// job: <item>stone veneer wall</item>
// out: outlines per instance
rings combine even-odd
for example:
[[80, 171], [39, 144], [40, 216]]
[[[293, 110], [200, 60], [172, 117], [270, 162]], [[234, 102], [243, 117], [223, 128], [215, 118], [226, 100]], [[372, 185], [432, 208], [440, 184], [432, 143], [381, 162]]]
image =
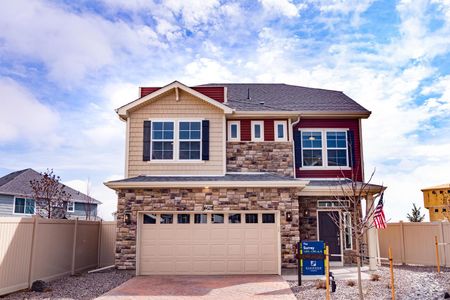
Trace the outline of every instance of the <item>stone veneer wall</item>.
[[[136, 249], [137, 211], [165, 210], [170, 211], [202, 211], [205, 205], [213, 205], [213, 211], [232, 210], [280, 210], [282, 268], [294, 268], [296, 264], [295, 255], [293, 247], [299, 240], [298, 195], [300, 191], [296, 188], [211, 188], [207, 189], [197, 188], [170, 188], [166, 189], [145, 189], [119, 190], [118, 195], [117, 231], [115, 260], [117, 269], [136, 269]], [[124, 215], [125, 211], [131, 211], [131, 225], [124, 224]], [[287, 211], [292, 211], [292, 222], [286, 221], [285, 215]]]
[[[334, 200], [333, 196], [301, 196], [298, 198], [299, 204], [299, 214], [300, 236], [301, 240], [315, 240], [318, 238], [317, 217], [317, 200]], [[353, 250], [344, 250], [344, 264], [348, 264], [356, 262], [356, 258], [354, 257], [355, 251]], [[355, 247], [355, 239], [353, 238], [352, 243], [354, 249]], [[307, 209], [309, 212], [309, 216], [305, 216], [305, 212]]]
[[285, 176], [294, 177], [293, 162], [293, 150], [291, 142], [232, 142], [228, 141], [227, 144], [226, 154], [227, 164], [227, 171], [232, 172], [273, 172]]

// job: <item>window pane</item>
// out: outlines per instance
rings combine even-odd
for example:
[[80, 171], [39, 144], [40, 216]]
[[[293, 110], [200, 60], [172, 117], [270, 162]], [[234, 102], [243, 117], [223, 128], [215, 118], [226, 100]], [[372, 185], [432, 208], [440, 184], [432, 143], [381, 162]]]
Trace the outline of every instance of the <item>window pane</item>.
[[191, 130], [198, 131], [200, 131], [200, 122], [191, 122]]
[[346, 138], [346, 133], [344, 132], [327, 132], [327, 147], [330, 148], [345, 148], [347, 147]]
[[259, 124], [254, 124], [254, 137], [257, 138], [261, 138], [261, 125]]
[[277, 136], [279, 139], [284, 138], [284, 125], [282, 124], [278, 124], [277, 127]]
[[246, 223], [258, 223], [258, 214], [245, 214], [245, 217]]
[[200, 139], [200, 131], [191, 131], [191, 135], [190, 138], [193, 139]]
[[303, 150], [303, 166], [322, 166], [322, 150]]
[[190, 159], [194, 160], [195, 159], [200, 159], [200, 142], [180, 142], [180, 149], [179, 158], [187, 160]]
[[180, 130], [187, 131], [189, 131], [189, 122], [180, 122]]
[[153, 130], [158, 130], [162, 131], [163, 129], [163, 123], [161, 122], [153, 122], [152, 127]]
[[16, 198], [15, 201], [15, 208], [14, 212], [17, 213], [24, 213], [25, 211], [25, 199], [23, 198]]
[[190, 222], [190, 215], [188, 214], [178, 214], [177, 219], [178, 224], [189, 224]]
[[173, 131], [174, 129], [174, 123], [172, 122], [164, 122], [164, 130], [167, 131]]
[[158, 131], [154, 130], [152, 134], [152, 139], [154, 139], [158, 140], [163, 138], [163, 131]]
[[143, 223], [146, 224], [156, 224], [156, 214], [144, 214], [144, 218]]
[[171, 139], [172, 141], [173, 137], [173, 131], [164, 131], [163, 134], [163, 138], [166, 139]]
[[160, 224], [172, 224], [173, 222], [173, 214], [161, 214], [160, 217]]
[[262, 216], [262, 223], [275, 223], [275, 214], [271, 213], [263, 213]]
[[327, 150], [328, 160], [328, 166], [347, 166], [347, 154], [346, 150]]
[[180, 139], [189, 139], [189, 131], [181, 130], [180, 131]]
[[195, 214], [194, 217], [194, 223], [197, 224], [206, 224], [207, 222], [207, 214]]
[[164, 151], [163, 154], [163, 159], [173, 159], [173, 151]]
[[235, 124], [231, 124], [230, 129], [231, 127], [231, 138], [237, 138], [237, 125]]
[[229, 223], [241, 223], [241, 214], [229, 214], [228, 220], [229, 218]]
[[321, 132], [302, 132], [302, 136], [303, 148], [321, 148], [322, 146], [322, 136]]
[[35, 201], [32, 199], [26, 199], [25, 213], [28, 214], [34, 214], [35, 206]]
[[224, 223], [224, 214], [212, 214], [211, 217], [211, 221], [213, 224], [217, 224]]

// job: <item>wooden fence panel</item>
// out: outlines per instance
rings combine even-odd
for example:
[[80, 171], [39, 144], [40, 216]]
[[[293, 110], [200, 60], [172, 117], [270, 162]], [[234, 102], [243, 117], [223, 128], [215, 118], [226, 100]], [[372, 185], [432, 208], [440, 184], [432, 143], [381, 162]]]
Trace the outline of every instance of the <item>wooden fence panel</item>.
[[115, 250], [116, 228], [116, 221], [106, 221], [102, 222], [101, 232], [100, 263], [100, 267], [109, 266], [115, 264]]
[[0, 222], [0, 296], [9, 293], [29, 287], [33, 281], [38, 280], [48, 281], [71, 273], [94, 268], [114, 264], [114, 250], [116, 226], [116, 222], [106, 222], [67, 220], [52, 220], [36, 218], [23, 218], [17, 217], [7, 218], [1, 217]]
[[392, 248], [394, 260], [395, 263], [404, 263], [414, 265], [436, 266], [435, 239], [437, 235], [439, 243], [443, 244], [439, 246], [440, 258], [440, 262], [441, 266], [450, 266], [450, 244], [445, 244], [450, 242], [450, 224], [447, 222], [423, 222], [419, 223], [407, 222], [401, 222], [397, 223], [389, 223], [386, 229], [378, 230], [381, 257], [388, 257], [388, 247]]
[[11, 218], [1, 218], [0, 223], [0, 295], [6, 294], [18, 290], [23, 289], [28, 287], [28, 279], [31, 255], [33, 224], [33, 220], [29, 218]]

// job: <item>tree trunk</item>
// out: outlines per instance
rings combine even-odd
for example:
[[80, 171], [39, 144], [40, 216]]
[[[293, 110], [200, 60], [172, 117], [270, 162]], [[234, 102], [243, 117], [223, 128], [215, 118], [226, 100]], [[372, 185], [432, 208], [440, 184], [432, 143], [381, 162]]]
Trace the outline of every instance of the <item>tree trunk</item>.
[[358, 283], [359, 299], [362, 300], [364, 299], [362, 286], [361, 273], [361, 265], [360, 246], [360, 239], [359, 235], [356, 239], [356, 249], [357, 257], [356, 255], [357, 261], [357, 275]]

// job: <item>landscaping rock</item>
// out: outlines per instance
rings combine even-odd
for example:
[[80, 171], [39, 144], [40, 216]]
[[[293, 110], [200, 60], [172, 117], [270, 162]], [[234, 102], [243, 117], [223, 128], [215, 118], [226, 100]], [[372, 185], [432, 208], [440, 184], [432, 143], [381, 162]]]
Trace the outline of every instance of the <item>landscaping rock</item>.
[[41, 293], [47, 291], [49, 288], [47, 283], [41, 280], [37, 280], [32, 283], [31, 290], [35, 292], [39, 292]]

